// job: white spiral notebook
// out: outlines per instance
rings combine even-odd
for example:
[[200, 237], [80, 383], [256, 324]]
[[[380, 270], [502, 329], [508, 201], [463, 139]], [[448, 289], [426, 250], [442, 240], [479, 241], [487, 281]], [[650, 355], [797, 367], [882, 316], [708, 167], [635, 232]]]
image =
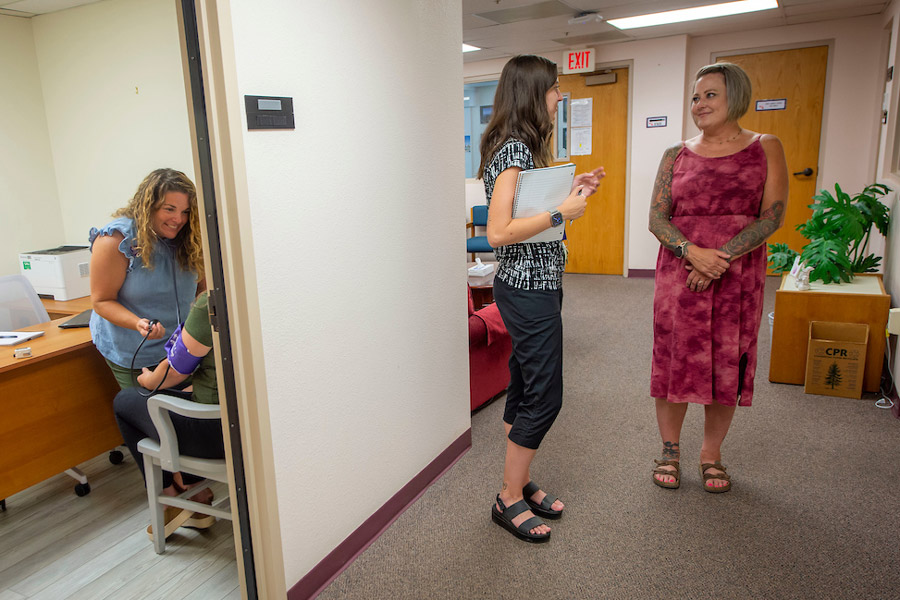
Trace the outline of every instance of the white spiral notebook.
[[[561, 204], [570, 193], [575, 173], [575, 165], [570, 163], [550, 167], [521, 171], [518, 175], [512, 214], [513, 218], [520, 218], [534, 216], [554, 209]], [[550, 228], [522, 242], [527, 243], [558, 241], [562, 240], [564, 233], [564, 225]]]

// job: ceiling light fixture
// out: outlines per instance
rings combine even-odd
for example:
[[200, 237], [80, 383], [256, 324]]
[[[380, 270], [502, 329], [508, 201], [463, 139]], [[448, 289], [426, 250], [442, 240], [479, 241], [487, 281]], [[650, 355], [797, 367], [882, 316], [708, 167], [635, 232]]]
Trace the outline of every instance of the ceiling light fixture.
[[602, 16], [596, 13], [584, 13], [568, 20], [568, 25], [578, 25], [587, 24], [593, 22], [599, 22], [603, 20]]
[[610, 20], [606, 21], [611, 25], [619, 29], [631, 29], [719, 17], [773, 9], [778, 7], [778, 0], [740, 0], [738, 1], [683, 9]]
[[462, 51], [463, 53], [481, 50], [482, 48], [477, 47], [467, 44], [463, 43], [462, 46]]

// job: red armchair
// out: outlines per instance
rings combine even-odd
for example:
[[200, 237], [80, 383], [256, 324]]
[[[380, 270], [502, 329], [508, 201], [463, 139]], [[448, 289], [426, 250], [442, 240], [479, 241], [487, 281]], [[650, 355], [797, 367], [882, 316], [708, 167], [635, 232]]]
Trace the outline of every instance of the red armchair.
[[468, 286], [469, 365], [471, 410], [475, 410], [506, 389], [510, 378], [508, 362], [512, 347], [511, 340], [495, 304], [490, 304], [475, 312], [471, 290]]

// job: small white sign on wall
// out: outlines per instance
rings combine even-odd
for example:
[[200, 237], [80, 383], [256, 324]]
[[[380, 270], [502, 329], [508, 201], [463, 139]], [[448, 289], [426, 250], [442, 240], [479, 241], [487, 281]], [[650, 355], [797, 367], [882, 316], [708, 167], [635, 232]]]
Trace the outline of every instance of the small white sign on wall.
[[786, 110], [786, 99], [770, 99], [768, 100], [756, 100], [756, 111]]
[[595, 61], [595, 49], [583, 49], [581, 50], [574, 50], [568, 51], [564, 54], [562, 63], [563, 67], [562, 73], [566, 74], [588, 72], [594, 71]]

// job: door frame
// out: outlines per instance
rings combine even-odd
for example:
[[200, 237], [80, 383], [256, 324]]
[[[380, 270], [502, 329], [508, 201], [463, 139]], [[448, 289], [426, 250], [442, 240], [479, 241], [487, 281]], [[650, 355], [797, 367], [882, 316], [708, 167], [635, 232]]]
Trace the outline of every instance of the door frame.
[[631, 201], [631, 189], [632, 181], [631, 177], [633, 134], [635, 124], [633, 103], [634, 99], [633, 89], [635, 78], [634, 59], [624, 59], [599, 63], [595, 63], [594, 72], [577, 74], [587, 76], [609, 69], [628, 69], [628, 82], [626, 104], [626, 129], [624, 210], [623, 227], [622, 272], [621, 276], [627, 278], [629, 274], [630, 225]]
[[630, 230], [632, 198], [632, 180], [631, 176], [633, 162], [632, 158], [633, 136], [633, 130], [635, 123], [633, 102], [634, 98], [633, 89], [635, 78], [634, 59], [614, 61], [601, 63], [594, 68], [605, 69], [624, 68], [628, 70], [628, 84], [626, 104], [627, 109], [626, 124], [625, 171], [625, 197], [623, 227], [623, 252], [622, 277], [627, 278], [629, 270]]
[[242, 597], [250, 599], [287, 597], [278, 507], [271, 467], [274, 462], [271, 445], [266, 442], [271, 438], [258, 301], [247, 290], [255, 290], [255, 264], [247, 203], [248, 187], [242, 140], [242, 102], [237, 85], [230, 3], [216, 0], [175, 0], [199, 204], [204, 215], [201, 220], [211, 303], [215, 300], [217, 377], [223, 408], [223, 426], [227, 431], [225, 443], [230, 478], [236, 557]]

